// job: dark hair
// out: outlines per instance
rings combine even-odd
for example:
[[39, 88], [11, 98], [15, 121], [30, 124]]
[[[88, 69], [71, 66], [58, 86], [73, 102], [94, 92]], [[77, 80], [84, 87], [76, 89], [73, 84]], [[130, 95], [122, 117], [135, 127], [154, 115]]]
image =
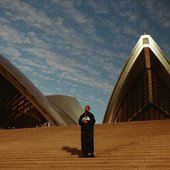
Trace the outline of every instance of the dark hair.
[[88, 105], [84, 106], [89, 108], [90, 111], [90, 106]]

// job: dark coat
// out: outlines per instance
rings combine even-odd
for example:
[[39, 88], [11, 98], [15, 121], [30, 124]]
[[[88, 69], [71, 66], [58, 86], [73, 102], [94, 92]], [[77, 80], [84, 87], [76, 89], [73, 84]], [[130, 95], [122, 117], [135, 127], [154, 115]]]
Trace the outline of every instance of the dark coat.
[[[84, 131], [90, 131], [94, 129], [94, 125], [96, 121], [95, 120], [94, 115], [90, 112], [86, 112], [82, 114], [79, 119], [79, 125], [81, 126], [81, 130]], [[82, 119], [85, 119], [89, 122], [87, 124], [83, 123]]]

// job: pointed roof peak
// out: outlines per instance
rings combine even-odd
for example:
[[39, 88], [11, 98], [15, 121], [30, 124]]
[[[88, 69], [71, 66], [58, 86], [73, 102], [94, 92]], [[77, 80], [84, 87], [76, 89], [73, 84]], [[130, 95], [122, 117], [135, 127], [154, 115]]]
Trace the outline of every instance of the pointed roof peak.
[[[108, 105], [104, 119], [104, 122], [111, 122], [114, 115], [115, 114], [116, 114], [115, 110], [117, 109], [117, 106], [120, 102], [120, 98], [123, 97], [119, 94], [123, 94], [122, 90], [125, 86], [126, 81], [129, 74], [137, 60], [141, 58], [142, 57], [141, 53], [145, 48], [149, 48], [150, 50], [154, 55], [155, 59], [159, 61], [163, 67], [168, 76], [169, 74], [170, 76], [170, 65], [168, 60], [162, 51], [157, 44], [152, 38], [150, 35], [145, 33], [146, 34], [142, 35], [141, 36], [136, 44], [133, 49], [131, 53], [128, 58], [128, 60], [123, 69], [121, 73], [115, 86], [109, 102]], [[136, 74], [138, 74], [137, 72]], [[140, 65], [139, 66], [140, 68]]]

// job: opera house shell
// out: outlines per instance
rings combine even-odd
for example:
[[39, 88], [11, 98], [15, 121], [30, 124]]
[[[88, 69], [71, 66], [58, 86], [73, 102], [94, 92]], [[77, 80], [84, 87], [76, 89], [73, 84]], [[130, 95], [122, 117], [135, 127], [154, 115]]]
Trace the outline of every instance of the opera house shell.
[[151, 120], [170, 119], [170, 64], [168, 60], [164, 54], [150, 35], [146, 34], [141, 36], [139, 40], [132, 51], [128, 60], [125, 66], [122, 71], [113, 91], [109, 102], [107, 108], [103, 122], [105, 123], [120, 122], [130, 121]]
[[78, 123], [78, 119], [80, 115], [83, 111], [79, 103], [74, 97], [64, 96], [50, 96], [46, 97], [34, 86], [32, 82], [27, 79], [17, 68], [6, 59], [0, 55], [0, 128], [10, 128], [14, 127], [16, 128], [33, 127], [41, 125], [47, 122], [52, 126], [61, 125], [70, 125]]

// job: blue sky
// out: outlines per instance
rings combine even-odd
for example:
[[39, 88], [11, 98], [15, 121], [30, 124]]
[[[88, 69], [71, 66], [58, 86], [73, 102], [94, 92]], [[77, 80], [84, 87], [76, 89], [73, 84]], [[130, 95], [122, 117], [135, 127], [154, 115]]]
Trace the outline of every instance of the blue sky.
[[168, 0], [74, 0], [0, 0], [0, 53], [22, 71], [44, 95], [49, 95], [53, 94], [73, 96], [77, 98], [83, 107], [87, 104], [91, 105], [91, 110], [95, 115], [97, 122], [101, 122], [103, 118], [111, 93], [122, 69], [127, 60], [130, 53], [139, 38], [144, 32], [148, 32], [157, 43], [170, 60], [170, 1]]

